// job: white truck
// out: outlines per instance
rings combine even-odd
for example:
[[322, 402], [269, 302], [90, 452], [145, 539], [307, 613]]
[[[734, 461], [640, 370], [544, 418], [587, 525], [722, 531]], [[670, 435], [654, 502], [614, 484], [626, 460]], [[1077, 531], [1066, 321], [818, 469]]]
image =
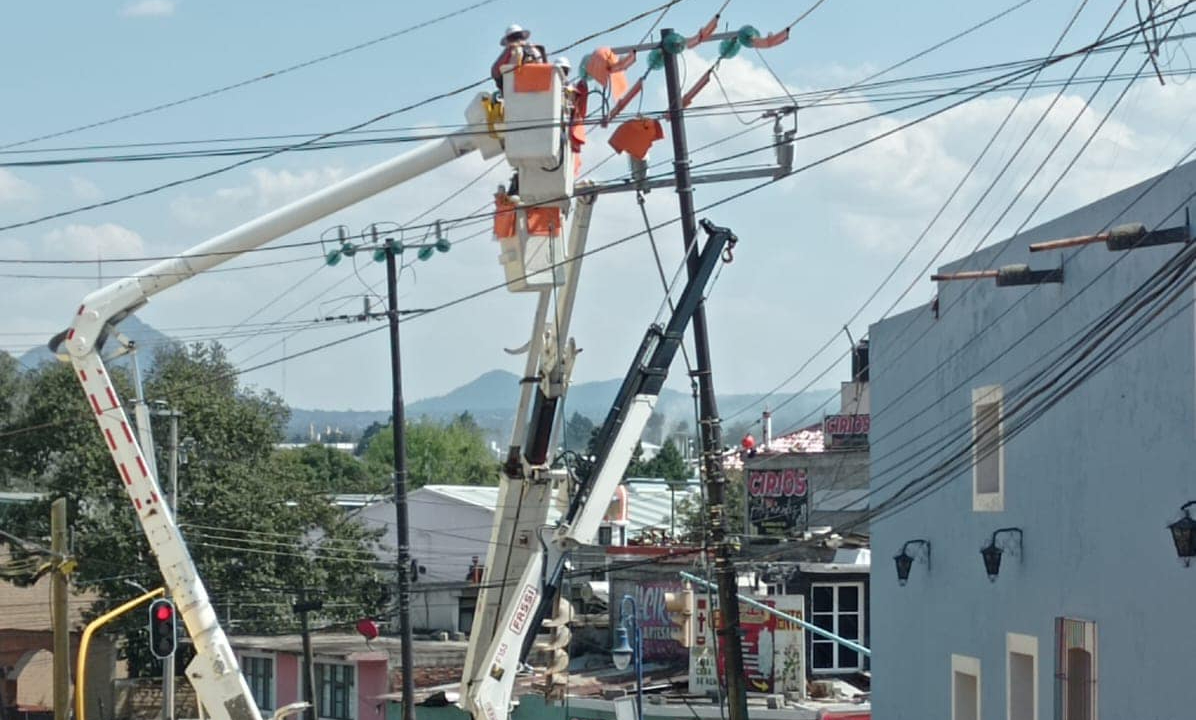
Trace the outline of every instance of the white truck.
[[[506, 68], [502, 100], [481, 93], [468, 105], [466, 128], [359, 173], [85, 296], [68, 329], [51, 340], [51, 350], [66, 350], [101, 431], [196, 651], [186, 672], [206, 712], [215, 720], [260, 720], [260, 714], [158, 482], [102, 360], [101, 344], [121, 320], [173, 285], [475, 150], [487, 158], [503, 153], [518, 174], [518, 192], [496, 215], [496, 228], [509, 290], [539, 294], [519, 408], [500, 490], [498, 508], [462, 684], [462, 705], [478, 720], [496, 720], [508, 717], [514, 679], [541, 619], [547, 615], [569, 550], [579, 544], [591, 542], [650, 414], [687, 322], [724, 247], [735, 240], [728, 230], [706, 226], [709, 238], [701, 254], [701, 270], [685, 289], [666, 328], [653, 327], [645, 337], [601, 432], [595, 468], [588, 482], [571, 488], [563, 470], [553, 469], [552, 447], [560, 425], [555, 410], [567, 387], [576, 349], [567, 332], [596, 193], [574, 188], [574, 166], [569, 133], [571, 94], [558, 67], [545, 63]], [[568, 500], [562, 519], [547, 539], [541, 536], [557, 498]], [[561, 218], [570, 216], [571, 228], [566, 238]]]

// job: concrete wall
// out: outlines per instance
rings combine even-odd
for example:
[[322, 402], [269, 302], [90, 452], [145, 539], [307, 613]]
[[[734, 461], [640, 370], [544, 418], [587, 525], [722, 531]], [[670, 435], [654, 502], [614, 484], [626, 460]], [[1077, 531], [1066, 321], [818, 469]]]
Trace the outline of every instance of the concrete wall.
[[[1179, 505], [1195, 498], [1193, 316], [1185, 294], [1177, 317], [1086, 383], [1005, 446], [1005, 508], [999, 512], [973, 512], [971, 467], [952, 473], [943, 487], [902, 512], [872, 522], [872, 543], [878, 558], [872, 569], [873, 707], [886, 720], [950, 718], [952, 653], [980, 660], [982, 717], [1006, 718], [1006, 634], [1030, 635], [1038, 641], [1037, 718], [1053, 718], [1054, 620], [1058, 615], [1097, 622], [1100, 717], [1190, 718], [1196, 699], [1189, 656], [1196, 637], [1191, 598], [1196, 597], [1196, 568], [1181, 567], [1164, 525], [1178, 518]], [[1069, 253], [1027, 254], [1027, 242], [1094, 232], [1111, 222], [1141, 221], [1150, 226], [1166, 219], [1196, 189], [1196, 170], [1189, 165], [1120, 217], [1139, 190], [1127, 190], [999, 245], [948, 266], [947, 270], [988, 268], [1028, 260], [1036, 268], [1056, 267], [1067, 256], [1064, 285], [998, 288], [991, 281], [942, 283], [939, 289], [940, 320], [926, 306], [874, 325], [871, 331], [872, 471], [873, 507], [970, 440], [972, 388], [1002, 384], [1007, 414], [1023, 368], [1041, 368], [1052, 348], [1126, 295], [1178, 249], [1175, 245], [1113, 254], [1100, 245]], [[995, 584], [986, 579], [979, 550], [996, 528], [1015, 525], [1025, 531], [1021, 560], [1006, 556]], [[906, 539], [925, 538], [932, 542], [932, 568], [916, 562], [906, 587], [899, 587], [891, 560]], [[916, 454], [938, 440], [945, 444], [935, 452]], [[1183, 224], [1182, 210], [1166, 224]]]
[[358, 704], [356, 720], [385, 720], [386, 712], [386, 701], [378, 698], [389, 691], [389, 679], [388, 664], [386, 660], [370, 661], [363, 661], [357, 662], [357, 676]]

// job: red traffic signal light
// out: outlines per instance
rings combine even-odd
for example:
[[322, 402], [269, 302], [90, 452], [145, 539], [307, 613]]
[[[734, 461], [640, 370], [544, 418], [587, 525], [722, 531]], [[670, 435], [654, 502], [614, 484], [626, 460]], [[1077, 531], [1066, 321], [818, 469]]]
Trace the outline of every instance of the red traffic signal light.
[[149, 608], [149, 624], [150, 646], [151, 654], [160, 659], [170, 658], [176, 650], [177, 642], [177, 632], [176, 609], [171, 600], [165, 599], [156, 599]]

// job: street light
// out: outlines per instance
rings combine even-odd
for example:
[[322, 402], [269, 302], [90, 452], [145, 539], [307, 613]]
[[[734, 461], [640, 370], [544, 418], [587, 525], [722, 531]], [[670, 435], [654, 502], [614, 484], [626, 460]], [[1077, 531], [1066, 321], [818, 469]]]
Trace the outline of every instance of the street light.
[[[643, 691], [642, 638], [638, 621], [638, 612], [635, 599], [630, 595], [623, 595], [620, 607], [620, 625], [617, 629], [617, 640], [611, 654], [613, 663], [616, 669], [623, 670], [634, 660], [634, 666], [636, 678], [636, 720], [643, 720]], [[630, 605], [630, 614], [626, 611]]]
[[1180, 507], [1184, 517], [1168, 526], [1179, 558], [1185, 566], [1189, 566], [1192, 557], [1196, 556], [1196, 521], [1192, 518], [1189, 508], [1196, 505], [1196, 501], [1190, 501]]

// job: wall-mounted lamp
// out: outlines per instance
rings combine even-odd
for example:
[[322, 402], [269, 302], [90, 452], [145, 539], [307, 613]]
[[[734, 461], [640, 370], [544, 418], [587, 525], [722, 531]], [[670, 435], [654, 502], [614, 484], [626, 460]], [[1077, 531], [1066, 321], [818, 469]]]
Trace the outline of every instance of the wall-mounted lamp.
[[[922, 539], [917, 539], [904, 542], [900, 552], [894, 556], [899, 585], [906, 586], [911, 568], [916, 558], [923, 561], [927, 567], [928, 572], [930, 568], [930, 561], [931, 547], [929, 541]], [[912, 545], [916, 548], [912, 556], [908, 550]]]
[[[1007, 550], [1017, 557], [1021, 555], [1023, 533], [1020, 528], [1013, 527], [998, 529], [994, 531], [987, 546], [980, 551], [988, 578], [991, 582], [995, 582], [999, 572], [1003, 553]], [[1002, 535], [1007, 536], [1003, 542], [998, 542]]]
[[1192, 518], [1189, 508], [1196, 505], [1196, 501], [1189, 501], [1180, 507], [1184, 517], [1168, 526], [1172, 535], [1177, 554], [1185, 567], [1189, 566], [1192, 558], [1196, 556], [1196, 519]]

